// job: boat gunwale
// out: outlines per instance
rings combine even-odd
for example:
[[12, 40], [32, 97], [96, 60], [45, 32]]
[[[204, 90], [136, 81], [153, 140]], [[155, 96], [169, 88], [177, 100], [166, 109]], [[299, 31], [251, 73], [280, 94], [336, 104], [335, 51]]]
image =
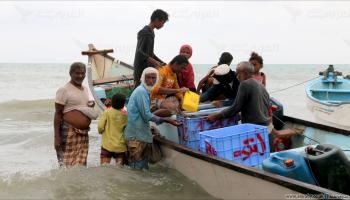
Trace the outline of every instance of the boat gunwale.
[[321, 100], [314, 98], [310, 93], [309, 95], [309, 91], [307, 91], [307, 97], [314, 102], [319, 104], [324, 105], [331, 107], [338, 107], [342, 105], [345, 105], [350, 104], [350, 101], [344, 101], [337, 103], [322, 102]]
[[345, 129], [339, 128], [334, 127], [317, 123], [309, 121], [303, 120], [304, 119], [295, 118], [290, 116], [284, 115], [283, 118], [284, 123], [285, 121], [294, 123], [303, 125], [309, 127], [311, 127], [326, 131], [331, 132], [335, 132], [333, 133], [340, 134], [346, 136], [350, 136], [350, 131]]

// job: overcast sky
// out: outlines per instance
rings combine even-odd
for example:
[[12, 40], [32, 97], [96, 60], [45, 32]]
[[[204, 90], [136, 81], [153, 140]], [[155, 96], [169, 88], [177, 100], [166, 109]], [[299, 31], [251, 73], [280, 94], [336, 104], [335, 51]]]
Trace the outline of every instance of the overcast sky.
[[87, 49], [87, 43], [94, 43], [97, 48], [102, 49], [112, 48], [116, 51], [112, 55], [128, 63], [133, 63], [136, 44], [136, 33], [148, 23], [153, 10], [160, 8], [168, 12], [170, 16], [169, 20], [162, 29], [155, 31], [155, 54], [166, 62], [170, 61], [178, 52], [179, 48], [183, 43], [192, 45], [194, 52], [190, 62], [195, 63], [217, 63], [221, 52], [228, 51], [233, 54], [235, 63], [249, 58], [250, 52], [254, 50], [263, 56], [265, 63], [276, 64], [350, 64], [350, 2], [325, 2], [305, 1], [279, 2], [271, 1], [251, 2], [230, 1], [216, 2], [200, 1], [186, 2], [182, 1], [160, 2], [135, 2], [96, 2], [92, 1], [84, 2], [27, 2], [20, 1], [16, 2], [0, 2], [0, 22], [1, 26], [0, 49], [0, 62], [44, 62], [49, 63], [81, 61], [87, 61], [86, 57], [81, 56], [80, 52]]

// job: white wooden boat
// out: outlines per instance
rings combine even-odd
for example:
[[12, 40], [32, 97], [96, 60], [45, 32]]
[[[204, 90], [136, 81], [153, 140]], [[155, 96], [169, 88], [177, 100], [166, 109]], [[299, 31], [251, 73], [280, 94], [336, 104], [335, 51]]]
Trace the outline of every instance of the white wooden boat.
[[[196, 151], [163, 138], [158, 138], [165, 158], [162, 164], [170, 168], [174, 168], [190, 179], [197, 183], [211, 195], [220, 199], [284, 199], [307, 198], [314, 199], [330, 197], [344, 197], [344, 195], [334, 191], [264, 171], [258, 167], [248, 167]], [[92, 45], [88, 45], [90, 50], [83, 54], [89, 55], [88, 68], [88, 80], [90, 89], [95, 99], [97, 104], [102, 110], [106, 108], [102, 100], [106, 97], [100, 94], [101, 89], [109, 91], [116, 87], [131, 89], [133, 84], [132, 75], [133, 67], [110, 56], [106, 55], [107, 50], [97, 51]], [[349, 148], [350, 140], [347, 136], [350, 135], [350, 131], [335, 128], [313, 123], [290, 117], [284, 116], [283, 121], [290, 127], [301, 127], [305, 129], [305, 136], [316, 138], [321, 142], [331, 141], [333, 143], [338, 143], [344, 148]], [[297, 147], [296, 151], [304, 149], [302, 147], [307, 139], [303, 138], [303, 141]], [[176, 129], [169, 127], [168, 131], [176, 131]], [[128, 93], [127, 89], [123, 92]]]
[[328, 124], [350, 130], [350, 80], [342, 77], [340, 73], [335, 71], [331, 64], [328, 69], [324, 72], [320, 72], [321, 77], [309, 83], [306, 88], [307, 98], [307, 105], [309, 109], [313, 112], [317, 119], [327, 122]]

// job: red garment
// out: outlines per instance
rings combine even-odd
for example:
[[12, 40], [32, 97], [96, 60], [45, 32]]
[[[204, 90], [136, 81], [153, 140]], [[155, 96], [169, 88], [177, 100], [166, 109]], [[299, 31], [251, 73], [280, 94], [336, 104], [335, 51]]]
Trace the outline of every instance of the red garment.
[[[185, 70], [184, 70], [179, 74], [178, 75], [178, 83], [180, 88], [183, 87], [189, 88], [191, 91], [195, 91], [194, 76], [193, 68], [191, 64], [189, 63]], [[180, 49], [180, 54], [183, 49], [186, 48], [189, 50], [190, 56], [191, 58], [192, 54], [192, 47], [189, 45], [182, 45]]]
[[193, 89], [195, 90], [194, 78], [194, 74], [192, 65], [189, 63], [186, 69], [181, 72], [182, 73], [178, 75], [178, 79], [179, 87], [186, 87], [190, 89], [190, 90]]
[[286, 150], [290, 149], [291, 144], [291, 140], [290, 137], [282, 138], [283, 137], [278, 137], [273, 140], [273, 148], [275, 152], [277, 152]]

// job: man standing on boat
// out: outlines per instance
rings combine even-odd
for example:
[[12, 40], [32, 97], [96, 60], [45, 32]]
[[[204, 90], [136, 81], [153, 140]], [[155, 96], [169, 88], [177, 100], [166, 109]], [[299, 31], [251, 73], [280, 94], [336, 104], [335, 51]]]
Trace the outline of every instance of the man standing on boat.
[[157, 67], [162, 66], [164, 62], [159, 59], [154, 53], [154, 37], [155, 39], [154, 29], [161, 29], [168, 20], [168, 13], [160, 9], [156, 9], [152, 14], [150, 19], [150, 23], [138, 32], [137, 37], [137, 44], [134, 61], [134, 73], [135, 89], [140, 83], [140, 79], [142, 72], [145, 68], [150, 66]]
[[150, 106], [150, 93], [153, 89], [157, 82], [159, 78], [158, 70], [152, 67], [148, 67], [143, 71], [141, 79], [141, 84], [135, 89], [131, 95], [127, 106], [128, 112], [128, 122], [124, 132], [124, 137], [126, 141], [128, 152], [128, 162], [130, 167], [138, 169], [148, 169], [148, 162], [150, 158], [152, 152], [152, 148], [153, 138], [150, 128], [150, 120], [158, 124], [164, 122], [169, 123], [177, 127], [180, 124], [175, 120], [159, 117], [150, 112]]
[[269, 125], [270, 121], [268, 113], [269, 103], [269, 95], [264, 86], [258, 82], [253, 78], [254, 68], [249, 62], [244, 61], [238, 64], [236, 69], [237, 77], [240, 82], [238, 89], [237, 95], [234, 102], [232, 106], [218, 113], [212, 114], [208, 116], [208, 121], [213, 122], [219, 119], [223, 118], [227, 118], [233, 116], [239, 112], [241, 112], [242, 123], [249, 123], [267, 126]]
[[89, 101], [88, 88], [82, 85], [86, 72], [86, 67], [84, 63], [76, 62], [70, 66], [70, 74], [71, 80], [64, 86], [58, 89], [56, 93], [55, 104], [54, 127], [54, 144], [57, 154], [58, 161], [61, 166], [69, 167], [77, 165], [81, 165], [86, 166], [88, 151], [88, 146], [89, 138], [88, 131], [90, 130], [89, 126], [91, 122], [91, 119], [96, 119], [97, 115], [93, 109], [94, 103]]

